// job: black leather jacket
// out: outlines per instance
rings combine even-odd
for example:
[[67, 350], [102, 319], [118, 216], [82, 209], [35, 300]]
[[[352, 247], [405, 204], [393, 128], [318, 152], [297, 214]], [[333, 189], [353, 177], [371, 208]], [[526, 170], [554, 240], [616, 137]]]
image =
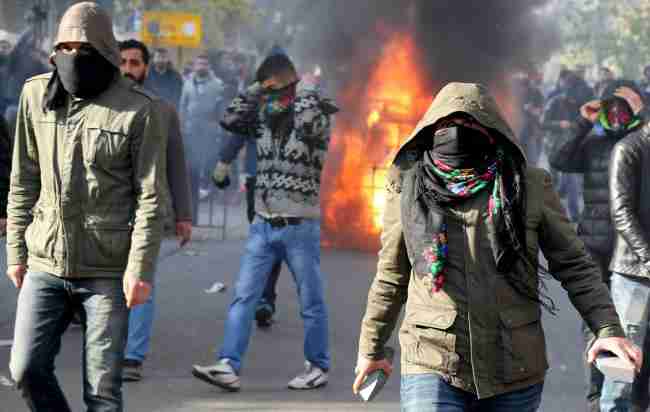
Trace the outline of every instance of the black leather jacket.
[[616, 233], [615, 250], [610, 266], [610, 270], [627, 275], [650, 277], [650, 125], [646, 125], [641, 129], [629, 135], [615, 145], [612, 154], [609, 172], [611, 215]]
[[548, 156], [551, 167], [562, 172], [583, 174], [584, 204], [584, 209], [578, 223], [578, 233], [591, 253], [606, 257], [611, 255], [614, 245], [614, 232], [610, 218], [608, 176], [608, 171], [610, 156], [614, 146], [620, 140], [606, 135], [600, 136], [592, 132], [593, 124], [581, 117], [576, 123], [576, 132], [568, 139], [558, 134], [558, 140], [553, 146]]

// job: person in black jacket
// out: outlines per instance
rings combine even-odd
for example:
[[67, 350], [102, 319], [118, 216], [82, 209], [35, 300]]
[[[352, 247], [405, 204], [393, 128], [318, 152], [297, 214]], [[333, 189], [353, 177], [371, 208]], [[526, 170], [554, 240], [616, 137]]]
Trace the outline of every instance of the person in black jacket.
[[[609, 200], [608, 171], [612, 149], [622, 138], [641, 127], [644, 107], [642, 94], [633, 81], [619, 80], [611, 83], [603, 93], [601, 100], [593, 100], [580, 107], [580, 116], [574, 127], [576, 131], [572, 136], [558, 135], [558, 141], [549, 154], [549, 162], [552, 168], [565, 172], [583, 174], [584, 209], [578, 223], [578, 232], [587, 249], [600, 268], [605, 283], [609, 284], [609, 266], [614, 247], [614, 230], [610, 216]], [[588, 383], [587, 400], [590, 411], [600, 411], [599, 401], [603, 382], [603, 375], [594, 367], [587, 366]], [[594, 337], [585, 326], [585, 339], [588, 346]]]
[[[613, 257], [609, 268], [612, 272], [611, 283], [612, 298], [628, 338], [643, 350], [644, 354], [650, 353], [650, 341], [648, 332], [650, 303], [650, 178], [650, 124], [641, 128], [618, 142], [613, 148], [609, 171], [609, 193], [612, 220], [616, 235]], [[621, 383], [606, 377], [602, 390], [601, 407], [603, 412], [639, 412], [646, 411], [650, 405], [649, 385], [650, 381], [650, 363], [644, 362], [640, 372], [635, 378], [633, 383]]]
[[3, 116], [0, 114], [0, 232], [3, 236], [6, 230], [7, 208], [7, 203], [9, 191], [9, 187], [11, 167], [11, 140], [6, 122]]

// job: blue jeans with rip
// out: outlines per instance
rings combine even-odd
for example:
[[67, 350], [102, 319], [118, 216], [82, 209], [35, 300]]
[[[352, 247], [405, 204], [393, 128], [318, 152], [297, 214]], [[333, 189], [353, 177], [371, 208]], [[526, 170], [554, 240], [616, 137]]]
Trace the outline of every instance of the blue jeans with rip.
[[485, 399], [478, 400], [475, 395], [452, 386], [443, 380], [441, 376], [433, 374], [420, 374], [402, 375], [401, 380], [401, 412], [408, 412], [536, 412], [541, 402], [543, 387], [543, 383], [533, 385], [523, 389]]
[[296, 283], [304, 328], [304, 354], [307, 361], [327, 372], [330, 365], [328, 338], [328, 317], [325, 299], [325, 281], [320, 269], [320, 220], [305, 219], [299, 224], [275, 228], [258, 216], [250, 226], [250, 232], [241, 261], [240, 269], [234, 289], [234, 296], [227, 315], [223, 343], [218, 355], [218, 359], [229, 359], [232, 367], [239, 373], [249, 342], [256, 308], [263, 293], [273, 266], [280, 261], [285, 261]]
[[[619, 317], [628, 338], [641, 348], [646, 357], [650, 350], [650, 345], [647, 341], [650, 303], [650, 279], [625, 275], [614, 272], [611, 279], [611, 294]], [[644, 359], [641, 371], [635, 378], [633, 383], [620, 382], [606, 377], [604, 382], [600, 404], [602, 412], [619, 412], [646, 411], [650, 403], [648, 390], [650, 379], [650, 367], [648, 359]]]
[[10, 367], [12, 377], [31, 411], [42, 412], [67, 412], [71, 410], [55, 376], [55, 359], [61, 347], [61, 337], [69, 325], [75, 311], [80, 311], [83, 336], [82, 366], [83, 370], [83, 396], [88, 412], [123, 412], [122, 385], [122, 363], [128, 323], [128, 313], [122, 289], [122, 279], [95, 278], [91, 279], [63, 279], [48, 273], [28, 272], [19, 292]]

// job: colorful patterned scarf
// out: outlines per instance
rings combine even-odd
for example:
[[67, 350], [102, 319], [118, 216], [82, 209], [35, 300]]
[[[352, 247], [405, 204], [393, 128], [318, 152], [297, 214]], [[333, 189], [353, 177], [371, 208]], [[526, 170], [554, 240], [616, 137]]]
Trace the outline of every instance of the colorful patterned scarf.
[[[492, 193], [490, 197], [488, 209], [490, 218], [493, 219], [495, 215], [499, 213], [502, 207], [502, 202], [500, 198], [500, 181], [499, 177], [503, 156], [503, 150], [497, 150], [497, 159], [484, 170], [470, 169], [455, 169], [438, 159], [433, 159], [432, 171], [442, 182], [448, 191], [460, 199], [470, 198], [492, 185]], [[434, 282], [433, 291], [438, 292], [443, 286], [445, 279], [444, 269], [446, 265], [448, 254], [448, 244], [447, 225], [443, 223], [438, 232], [434, 234], [431, 245], [424, 250], [423, 256], [429, 266]]]

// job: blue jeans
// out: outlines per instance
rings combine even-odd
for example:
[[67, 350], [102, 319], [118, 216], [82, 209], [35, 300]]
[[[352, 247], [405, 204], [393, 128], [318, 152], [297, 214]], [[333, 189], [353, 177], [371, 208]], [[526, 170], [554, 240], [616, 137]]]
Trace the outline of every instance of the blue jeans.
[[47, 273], [30, 272], [26, 275], [18, 297], [13, 347], [11, 351], [10, 370], [16, 386], [32, 411], [44, 412], [48, 411], [67, 412], [71, 410], [55, 376], [55, 358], [60, 349], [62, 335], [68, 327], [75, 311], [79, 311], [81, 315], [83, 338], [83, 395], [88, 411], [97, 412], [119, 412], [123, 411], [122, 388], [122, 361], [127, 332], [128, 314], [120, 279], [87, 279], [65, 280]]
[[128, 324], [128, 336], [125, 353], [125, 359], [135, 360], [140, 362], [144, 361], [149, 351], [155, 311], [154, 297], [155, 293], [155, 287], [152, 287], [150, 296], [146, 302], [131, 309]]
[[401, 379], [401, 412], [408, 412], [536, 412], [540, 404], [543, 390], [543, 383], [538, 384], [516, 391], [480, 400], [473, 394], [454, 387], [446, 382], [438, 374], [415, 374], [411, 375], [403, 375]]
[[[155, 286], [152, 282], [152, 287], [150, 297], [144, 304], [136, 306], [130, 310], [128, 328], [128, 337], [125, 352], [125, 359], [135, 360], [140, 362], [144, 361], [149, 351], [155, 312]], [[177, 247], [176, 240], [162, 241], [161, 247], [160, 256], [166, 255], [174, 251]]]
[[320, 268], [320, 220], [306, 219], [298, 225], [290, 225], [280, 228], [274, 228], [260, 217], [256, 217], [251, 227], [234, 290], [234, 297], [228, 312], [225, 328], [223, 344], [218, 354], [218, 359], [229, 359], [234, 369], [239, 372], [248, 346], [256, 308], [265, 288], [272, 268], [277, 262], [285, 261], [296, 283], [304, 326], [304, 352], [306, 360], [324, 370], [328, 370], [330, 361], [328, 343], [328, 318], [325, 300], [325, 283]]
[[[650, 301], [650, 279], [630, 276], [617, 273], [613, 273], [611, 280], [611, 294], [620, 319], [628, 338], [641, 348], [647, 357], [650, 349], [650, 345], [647, 341]], [[610, 412], [645, 411], [649, 405], [648, 387], [650, 380], [650, 367], [648, 359], [645, 359], [640, 373], [635, 378], [633, 384], [618, 382], [606, 377], [602, 392], [601, 405], [601, 411]]]
[[282, 266], [280, 261], [277, 264], [273, 266], [266, 285], [264, 289], [263, 295], [258, 303], [257, 309], [268, 308], [274, 314], [276, 310], [276, 297], [277, 299], [276, 288]]

